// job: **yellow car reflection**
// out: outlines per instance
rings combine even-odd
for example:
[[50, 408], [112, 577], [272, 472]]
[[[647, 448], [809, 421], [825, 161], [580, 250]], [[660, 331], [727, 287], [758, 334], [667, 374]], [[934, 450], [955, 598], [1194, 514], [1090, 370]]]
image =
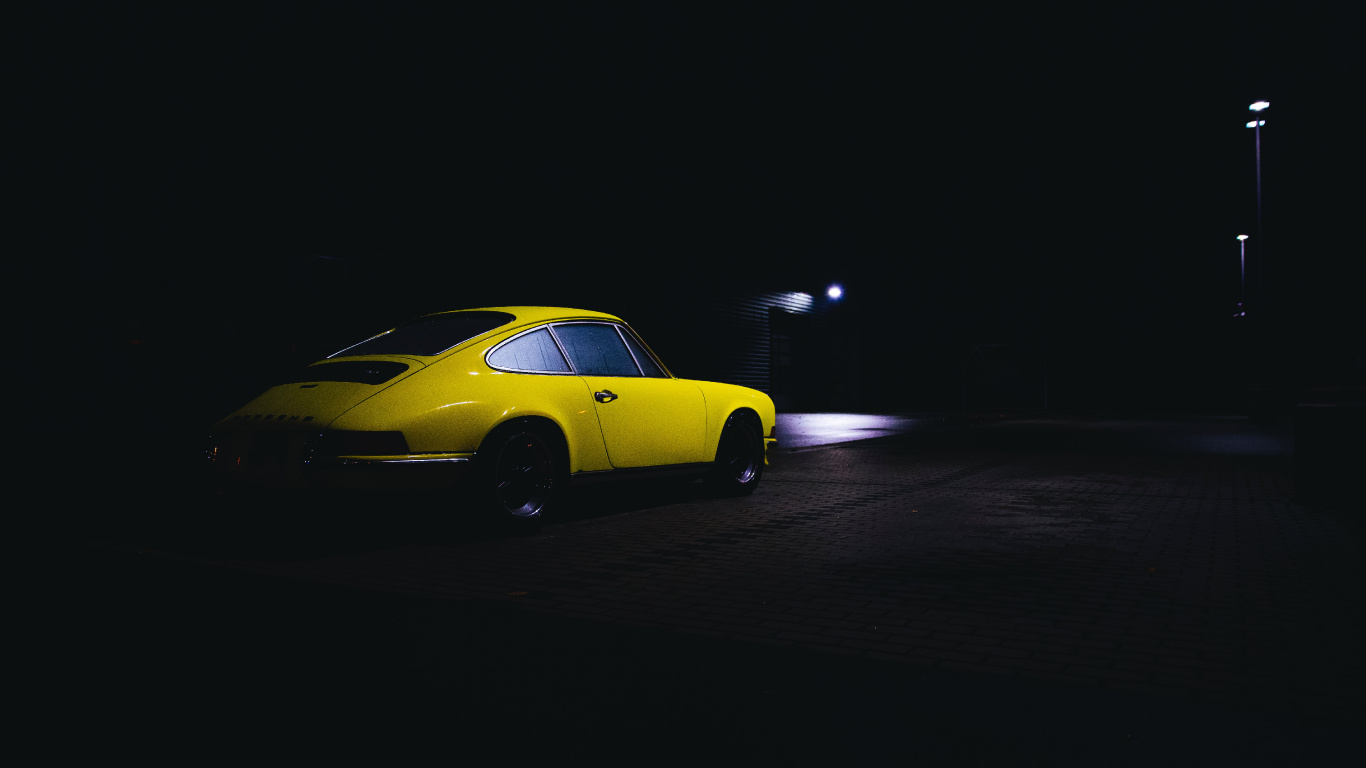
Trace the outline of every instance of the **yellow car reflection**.
[[335, 353], [265, 392], [215, 425], [207, 457], [214, 472], [231, 482], [280, 487], [346, 489], [423, 489], [465, 484], [474, 504], [511, 520], [536, 520], [552, 506], [566, 484], [644, 475], [697, 475], [724, 495], [750, 494], [761, 478], [774, 437], [775, 408], [767, 394], [740, 386], [675, 378], [629, 326], [616, 316], [584, 310], [540, 307], [497, 307], [452, 311], [423, 316]]

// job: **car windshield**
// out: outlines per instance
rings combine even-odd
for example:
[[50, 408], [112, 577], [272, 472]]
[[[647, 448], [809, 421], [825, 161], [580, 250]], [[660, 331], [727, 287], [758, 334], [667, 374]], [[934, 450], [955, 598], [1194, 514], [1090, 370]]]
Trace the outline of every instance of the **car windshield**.
[[369, 355], [437, 355], [461, 343], [514, 320], [514, 316], [505, 312], [483, 311], [466, 311], [427, 316], [410, 321], [390, 331], [371, 338], [337, 352], [329, 357]]

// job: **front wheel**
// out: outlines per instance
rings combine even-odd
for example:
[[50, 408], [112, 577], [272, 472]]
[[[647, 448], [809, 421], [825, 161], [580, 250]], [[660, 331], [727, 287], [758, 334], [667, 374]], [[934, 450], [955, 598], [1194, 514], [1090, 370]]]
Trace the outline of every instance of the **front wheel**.
[[562, 486], [560, 454], [554, 442], [541, 430], [531, 426], [517, 425], [497, 430], [487, 438], [478, 453], [478, 469], [474, 492], [480, 504], [504, 522], [522, 525], [538, 523], [546, 510], [558, 496]]
[[763, 451], [763, 439], [760, 428], [753, 419], [737, 414], [731, 414], [722, 430], [713, 467], [707, 479], [708, 483], [719, 496], [743, 496], [752, 493], [760, 479], [764, 468]]

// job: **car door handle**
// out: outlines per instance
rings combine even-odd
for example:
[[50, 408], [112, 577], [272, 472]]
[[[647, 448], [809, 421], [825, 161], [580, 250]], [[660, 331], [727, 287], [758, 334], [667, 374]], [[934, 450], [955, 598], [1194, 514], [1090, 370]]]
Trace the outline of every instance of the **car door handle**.
[[595, 399], [600, 403], [608, 403], [618, 398], [618, 396], [609, 390], [603, 390], [595, 393]]

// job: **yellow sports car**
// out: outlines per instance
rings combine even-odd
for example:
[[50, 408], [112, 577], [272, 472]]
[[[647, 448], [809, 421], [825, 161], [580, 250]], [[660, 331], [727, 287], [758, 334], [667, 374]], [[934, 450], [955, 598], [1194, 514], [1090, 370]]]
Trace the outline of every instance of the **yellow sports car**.
[[740, 386], [675, 378], [627, 324], [613, 315], [583, 310], [542, 307], [494, 307], [425, 315], [337, 352], [270, 389], [215, 425], [208, 453], [211, 468], [222, 478], [245, 484], [300, 488], [355, 489], [433, 489], [464, 483], [475, 505], [511, 520], [538, 520], [568, 483], [653, 474], [701, 475], [723, 495], [750, 494], [760, 479], [774, 438], [775, 408], [767, 394]]

